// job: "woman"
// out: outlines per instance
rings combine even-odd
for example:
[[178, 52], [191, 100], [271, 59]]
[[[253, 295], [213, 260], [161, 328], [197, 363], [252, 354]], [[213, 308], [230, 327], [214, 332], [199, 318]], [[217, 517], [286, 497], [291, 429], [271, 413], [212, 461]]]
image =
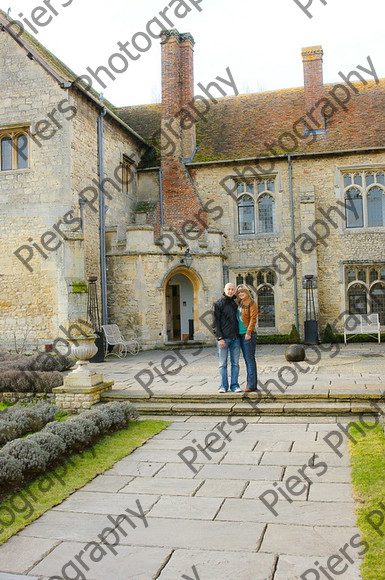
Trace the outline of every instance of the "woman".
[[256, 331], [257, 311], [257, 306], [255, 302], [251, 297], [249, 289], [242, 284], [237, 287], [238, 311], [237, 316], [238, 320], [240, 339], [240, 344], [246, 366], [247, 374], [247, 387], [244, 392], [252, 392], [257, 390], [257, 371], [255, 357], [257, 335]]

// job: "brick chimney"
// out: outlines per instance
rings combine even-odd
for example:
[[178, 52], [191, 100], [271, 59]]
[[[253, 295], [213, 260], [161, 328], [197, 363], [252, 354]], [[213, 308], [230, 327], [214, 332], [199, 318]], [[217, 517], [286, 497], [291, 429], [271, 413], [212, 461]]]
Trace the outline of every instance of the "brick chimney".
[[163, 177], [163, 207], [164, 225], [173, 226], [180, 230], [188, 220], [196, 221], [197, 227], [202, 228], [194, 216], [199, 212], [204, 220], [204, 212], [192, 179], [185, 166], [183, 159], [191, 158], [195, 150], [195, 120], [193, 115], [182, 114], [183, 110], [189, 110], [188, 106], [194, 97], [193, 66], [193, 52], [194, 40], [189, 33], [181, 34], [175, 29], [161, 32], [162, 62], [162, 108], [161, 131], [161, 165]]
[[323, 51], [321, 46], [313, 46], [302, 49], [302, 55], [304, 75], [305, 105], [306, 111], [310, 111], [317, 101], [324, 96], [323, 81], [323, 70], [322, 63]]

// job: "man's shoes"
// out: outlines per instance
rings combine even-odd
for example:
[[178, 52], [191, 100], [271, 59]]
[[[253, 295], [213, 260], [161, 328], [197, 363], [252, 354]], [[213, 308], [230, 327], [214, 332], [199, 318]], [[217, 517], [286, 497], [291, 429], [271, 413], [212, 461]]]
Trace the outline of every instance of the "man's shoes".
[[220, 388], [219, 388], [218, 392], [221, 393], [225, 393], [228, 391], [224, 388], [222, 387]]
[[233, 393], [234, 392], [242, 392], [242, 390], [239, 386], [235, 387], [237, 388], [231, 389]]
[[246, 392], [257, 392], [257, 389], [249, 389], [247, 388], [243, 391]]

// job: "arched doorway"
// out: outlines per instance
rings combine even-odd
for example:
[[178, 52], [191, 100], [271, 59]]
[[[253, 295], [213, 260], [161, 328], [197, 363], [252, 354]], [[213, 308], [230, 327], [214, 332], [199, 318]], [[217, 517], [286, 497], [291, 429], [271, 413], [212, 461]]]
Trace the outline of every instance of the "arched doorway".
[[166, 321], [167, 341], [193, 340], [194, 334], [194, 292], [193, 285], [189, 278], [182, 273], [175, 273], [168, 281], [165, 287], [166, 309]]

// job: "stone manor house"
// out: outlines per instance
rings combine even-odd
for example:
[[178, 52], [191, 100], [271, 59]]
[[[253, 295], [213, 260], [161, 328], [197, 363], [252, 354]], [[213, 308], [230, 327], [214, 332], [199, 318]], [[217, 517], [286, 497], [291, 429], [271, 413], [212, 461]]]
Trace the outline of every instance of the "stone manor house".
[[[385, 82], [357, 67], [333, 85], [323, 84], [322, 63], [323, 53], [320, 46], [303, 49], [304, 87], [241, 95], [230, 70], [222, 71], [194, 95], [193, 68], [194, 39], [175, 30], [162, 32], [162, 104], [117, 108], [101, 99], [92, 86], [92, 78], [78, 77], [31, 36], [11, 26], [4, 12], [0, 12], [0, 227], [1, 245], [0, 278], [0, 348], [14, 348], [14, 340], [39, 349], [65, 335], [61, 329], [86, 316], [88, 276], [95, 275], [102, 284], [99, 299], [109, 323], [117, 323], [126, 337], [135, 332], [144, 348], [190, 339], [212, 342], [209, 311], [228, 281], [252, 286], [259, 308], [259, 334], [287, 334], [296, 322], [302, 335], [305, 316], [305, 275], [313, 275], [316, 314], [321, 331], [328, 322], [341, 331], [343, 312], [378, 312], [385, 331]], [[110, 78], [102, 66], [98, 73], [106, 84]], [[370, 72], [371, 59], [362, 63]]]

